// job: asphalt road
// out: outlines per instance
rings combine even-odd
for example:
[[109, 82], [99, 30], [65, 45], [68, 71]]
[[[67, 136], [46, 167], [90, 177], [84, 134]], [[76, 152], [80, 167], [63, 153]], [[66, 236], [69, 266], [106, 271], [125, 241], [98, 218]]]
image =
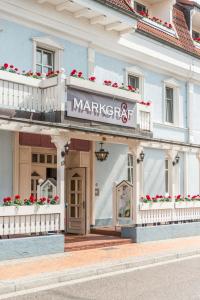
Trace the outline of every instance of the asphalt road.
[[14, 300], [81, 300], [167, 300], [192, 300], [200, 299], [200, 257], [197, 258], [189, 259], [167, 264], [145, 268], [122, 274], [90, 281], [80, 283], [57, 288], [32, 294], [11, 298]]

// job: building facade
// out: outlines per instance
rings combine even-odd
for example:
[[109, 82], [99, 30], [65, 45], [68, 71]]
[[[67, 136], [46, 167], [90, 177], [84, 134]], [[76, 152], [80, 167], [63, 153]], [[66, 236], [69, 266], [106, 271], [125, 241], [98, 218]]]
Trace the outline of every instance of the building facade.
[[172, 0], [160, 1], [90, 0], [3, 0], [0, 9], [0, 112], [0, 198], [3, 204], [0, 208], [1, 236], [65, 231], [69, 233], [88, 234], [93, 227], [106, 226], [122, 226], [122, 235], [133, 237], [134, 242], [168, 237], [172, 237], [171, 229], [176, 232], [173, 236], [180, 236], [182, 231], [187, 235], [198, 233], [200, 214], [200, 126], [199, 118], [200, 76], [200, 7], [198, 3]]

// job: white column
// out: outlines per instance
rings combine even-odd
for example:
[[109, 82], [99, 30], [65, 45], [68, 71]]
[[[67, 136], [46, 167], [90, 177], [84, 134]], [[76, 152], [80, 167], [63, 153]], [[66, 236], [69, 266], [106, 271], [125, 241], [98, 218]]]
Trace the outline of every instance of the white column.
[[19, 132], [15, 132], [14, 134], [13, 151], [13, 194], [18, 194], [19, 192], [19, 175], [20, 177], [19, 170]]
[[91, 185], [91, 190], [90, 188], [91, 193], [91, 197], [90, 214], [90, 224], [95, 225], [95, 200], [96, 198], [95, 193], [96, 175], [96, 158], [95, 154], [96, 146], [96, 142], [92, 141], [91, 154], [90, 152], [91, 158], [91, 181], [90, 179]]
[[140, 198], [143, 194], [143, 162], [137, 163], [137, 160], [140, 156], [140, 154], [143, 149], [140, 145], [139, 143], [131, 143], [133, 144], [129, 144], [129, 149], [131, 154], [132, 152], [134, 159], [133, 178], [133, 201], [132, 205], [133, 209], [133, 222], [134, 224], [138, 224], [139, 222], [139, 210]]
[[93, 45], [89, 45], [88, 50], [88, 76], [90, 76], [94, 75], [95, 67], [95, 49], [91, 46]]
[[200, 193], [200, 152], [197, 152], [197, 157], [199, 165], [199, 195]]
[[193, 131], [193, 118], [192, 113], [193, 113], [192, 109], [194, 105], [194, 84], [188, 81], [187, 84], [187, 125], [186, 125], [188, 128], [188, 143], [192, 143], [194, 142]]
[[62, 135], [58, 136], [52, 136], [52, 140], [51, 138], [52, 143], [54, 143], [57, 149], [57, 192], [59, 196], [60, 200], [61, 208], [60, 227], [60, 230], [65, 230], [65, 157], [62, 157], [61, 152], [64, 151], [64, 145], [71, 141], [70, 140], [68, 136], [65, 136]]

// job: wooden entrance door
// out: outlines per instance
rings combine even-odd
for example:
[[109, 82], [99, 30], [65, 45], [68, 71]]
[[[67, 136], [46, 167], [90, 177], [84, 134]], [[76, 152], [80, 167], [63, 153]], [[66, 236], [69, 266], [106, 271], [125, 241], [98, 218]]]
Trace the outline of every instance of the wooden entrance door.
[[67, 170], [67, 225], [67, 233], [85, 234], [86, 230], [85, 231], [86, 226], [85, 222], [86, 218], [85, 213], [86, 215], [85, 198], [85, 168], [75, 168]]

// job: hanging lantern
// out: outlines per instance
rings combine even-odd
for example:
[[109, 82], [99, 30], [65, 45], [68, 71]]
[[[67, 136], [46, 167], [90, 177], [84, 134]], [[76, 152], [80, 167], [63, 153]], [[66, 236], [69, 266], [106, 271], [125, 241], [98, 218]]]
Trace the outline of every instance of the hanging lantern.
[[102, 161], [106, 160], [109, 154], [109, 152], [104, 150], [103, 147], [103, 142], [100, 143], [101, 147], [100, 145], [100, 150], [95, 152], [95, 153], [97, 160]]

